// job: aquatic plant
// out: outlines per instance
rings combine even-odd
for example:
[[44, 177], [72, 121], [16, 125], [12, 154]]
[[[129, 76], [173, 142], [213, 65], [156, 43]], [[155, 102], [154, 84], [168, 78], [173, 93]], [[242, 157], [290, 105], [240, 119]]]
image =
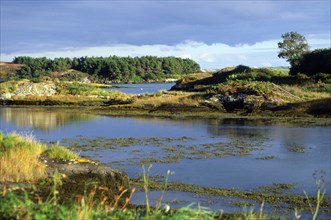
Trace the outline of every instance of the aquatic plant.
[[151, 167], [152, 169], [152, 164], [150, 164], [147, 170], [147, 173], [144, 165], [142, 166], [143, 172], [143, 180], [144, 184], [143, 185], [145, 193], [146, 210], [146, 215], [148, 216], [150, 213], [150, 207], [148, 194], [149, 180], [149, 174]]
[[306, 191], [304, 191], [304, 193], [308, 202], [310, 209], [311, 212], [313, 216], [312, 219], [314, 220], [316, 219], [319, 212], [319, 210], [324, 199], [326, 192], [326, 185], [328, 184], [325, 178], [325, 174], [326, 175], [324, 171], [317, 171], [313, 174], [317, 188], [316, 199], [314, 206], [308, 195]]

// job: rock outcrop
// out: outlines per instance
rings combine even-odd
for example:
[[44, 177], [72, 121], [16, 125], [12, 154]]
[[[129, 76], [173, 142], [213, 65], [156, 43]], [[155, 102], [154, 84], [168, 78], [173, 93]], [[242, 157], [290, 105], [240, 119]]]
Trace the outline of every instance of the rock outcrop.
[[112, 168], [106, 165], [100, 164], [87, 160], [83, 162], [61, 160], [42, 157], [39, 159], [47, 165], [46, 172], [51, 178], [57, 170], [63, 177], [62, 180], [62, 184], [59, 191], [62, 196], [64, 201], [71, 201], [80, 195], [81, 196], [87, 195], [91, 192], [95, 191], [95, 199], [104, 199], [106, 196], [109, 203], [117, 196], [122, 194], [118, 202], [123, 204], [126, 198], [128, 198], [130, 193], [129, 178], [127, 174], [117, 169]]
[[210, 107], [217, 108], [215, 109], [221, 110], [232, 111], [236, 109], [243, 109], [249, 111], [253, 111], [258, 110], [265, 101], [263, 97], [261, 96], [254, 95], [250, 95], [243, 93], [236, 93], [234, 94], [228, 95], [224, 95], [220, 94], [214, 95], [205, 100], [205, 104]]
[[15, 92], [15, 95], [20, 96], [25, 96], [29, 95], [38, 96], [50, 96], [56, 94], [56, 87], [54, 84], [50, 83], [26, 83], [19, 86], [18, 87]]
[[52, 83], [33, 83], [27, 82], [18, 86], [14, 92], [6, 92], [2, 94], [0, 94], [0, 100], [6, 100], [10, 99], [14, 96], [30, 96], [28, 95], [35, 96], [51, 96], [56, 94], [57, 93], [56, 86]]

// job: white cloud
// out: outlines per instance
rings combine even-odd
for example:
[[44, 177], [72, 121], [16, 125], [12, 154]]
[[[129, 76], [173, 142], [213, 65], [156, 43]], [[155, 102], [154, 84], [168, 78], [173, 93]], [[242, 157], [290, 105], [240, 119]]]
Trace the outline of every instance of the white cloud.
[[186, 58], [191, 59], [192, 59], [192, 55], [190, 54], [182, 54], [184, 55], [180, 55], [179, 57], [184, 59], [188, 59]]
[[205, 53], [204, 53], [199, 56], [199, 60], [209, 63], [211, 63], [215, 62], [215, 58], [213, 54]]
[[[147, 55], [164, 57], [165, 56], [174, 56], [184, 58], [190, 58], [199, 63], [202, 68], [220, 68], [242, 64], [252, 66], [281, 66], [288, 65], [285, 60], [277, 57], [278, 51], [277, 43], [280, 39], [272, 40], [260, 42], [250, 45], [246, 44], [242, 44], [234, 46], [230, 46], [222, 43], [206, 44], [202, 42], [188, 40], [173, 46], [159, 44], [151, 45], [141, 45], [117, 44], [99, 47], [77, 48], [68, 48], [61, 50], [36, 53], [25, 53], [1, 54], [1, 61], [10, 61], [17, 56], [48, 57], [48, 58], [63, 57], [99, 56], [103, 56], [105, 57], [113, 55], [122, 56], [142, 56]], [[309, 38], [308, 41], [311, 45], [312, 49], [330, 47], [330, 41], [322, 38]]]

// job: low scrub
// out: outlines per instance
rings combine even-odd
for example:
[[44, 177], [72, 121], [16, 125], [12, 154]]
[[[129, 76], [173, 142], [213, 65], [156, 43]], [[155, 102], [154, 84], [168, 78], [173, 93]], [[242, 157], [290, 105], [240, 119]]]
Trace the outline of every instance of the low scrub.
[[92, 85], [82, 83], [74, 82], [73, 83], [67, 82], [59, 82], [57, 85], [57, 94], [62, 95], [90, 95], [107, 96], [108, 94], [108, 92]]

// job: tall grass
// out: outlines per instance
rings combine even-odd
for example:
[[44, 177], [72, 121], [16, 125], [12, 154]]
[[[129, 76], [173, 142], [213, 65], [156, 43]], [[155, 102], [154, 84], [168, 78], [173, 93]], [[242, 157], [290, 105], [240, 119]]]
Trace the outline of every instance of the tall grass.
[[46, 146], [39, 143], [34, 140], [31, 136], [27, 136], [23, 137], [13, 133], [1, 138], [0, 143], [0, 180], [4, 182], [5, 181], [12, 181], [17, 182], [29, 180], [30, 181], [34, 181], [40, 178], [44, 177], [45, 166], [41, 163], [37, 159], [40, 154], [46, 149]]
[[22, 136], [15, 133], [12, 133], [5, 136], [0, 132], [0, 182], [19, 182], [26, 181], [33, 182], [44, 177], [45, 177], [45, 165], [39, 161], [38, 157], [42, 154], [45, 153], [48, 157], [53, 158], [70, 160], [71, 159], [77, 159], [80, 157], [78, 155], [61, 146], [54, 146], [49, 148], [45, 145], [37, 142], [31, 135]]

